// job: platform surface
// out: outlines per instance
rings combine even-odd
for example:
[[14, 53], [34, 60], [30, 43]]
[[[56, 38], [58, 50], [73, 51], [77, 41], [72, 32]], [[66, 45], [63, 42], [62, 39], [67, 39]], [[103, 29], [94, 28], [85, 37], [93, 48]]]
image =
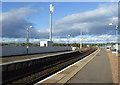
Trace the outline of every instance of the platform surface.
[[38, 58], [47, 56], [60, 54], [73, 52], [75, 51], [66, 51], [64, 52], [60, 52], [48, 53], [44, 53], [36, 54], [28, 55], [14, 56], [6, 57], [0, 58], [0, 61], [3, 61], [1, 62], [0, 63], [1, 64], [13, 62], [18, 61], [26, 60], [27, 59]]
[[105, 85], [103, 84], [108, 85], [113, 85], [112, 73], [109, 60], [107, 53], [105, 50], [106, 49], [99, 49], [93, 53], [92, 54], [77, 62], [72, 65], [64, 70], [59, 72], [55, 74], [50, 77], [40, 81], [37, 83], [35, 84], [37, 85], [41, 85], [41, 83], [47, 83], [47, 84], [51, 83], [56, 84], [54, 85], [60, 84], [64, 85], [66, 82], [66, 85], [72, 84], [75, 85], [73, 84], [82, 85]]
[[111, 71], [109, 59], [107, 54], [105, 50], [104, 49], [100, 49], [102, 50], [97, 54], [93, 60], [92, 60], [83, 68], [75, 75], [66, 83], [113, 83], [112, 77], [112, 73]]

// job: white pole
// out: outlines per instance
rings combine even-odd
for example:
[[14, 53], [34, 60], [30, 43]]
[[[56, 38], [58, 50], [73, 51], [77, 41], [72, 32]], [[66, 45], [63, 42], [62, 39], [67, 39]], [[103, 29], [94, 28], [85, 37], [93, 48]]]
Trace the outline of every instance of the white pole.
[[28, 26], [30, 27], [27, 27], [27, 37], [26, 41], [27, 45], [27, 54], [28, 54], [29, 42], [29, 28], [32, 28], [32, 26]]
[[27, 55], [28, 53], [29, 44], [28, 46], [29, 43], [29, 38], [28, 34], [29, 32], [29, 28], [27, 26], [27, 41], [26, 39], [27, 43]]
[[68, 46], [67, 44], [69, 50], [69, 35], [68, 37]]
[[80, 27], [80, 49], [82, 49], [82, 29]]
[[116, 55], [118, 58], [118, 26], [116, 24]]
[[52, 13], [50, 11], [50, 41], [52, 41]]
[[68, 37], [68, 51], [69, 49], [69, 39], [70, 35], [66, 36]]
[[54, 10], [54, 7], [51, 3], [50, 6], [50, 41], [52, 41], [52, 14]]

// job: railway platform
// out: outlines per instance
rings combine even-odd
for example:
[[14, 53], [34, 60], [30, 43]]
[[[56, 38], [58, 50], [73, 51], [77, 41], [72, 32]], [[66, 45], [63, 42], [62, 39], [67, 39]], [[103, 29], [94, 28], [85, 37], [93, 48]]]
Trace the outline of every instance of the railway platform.
[[24, 55], [12, 56], [4, 57], [0, 58], [0, 62], [1, 60], [2, 62], [1, 61], [0, 64], [12, 63], [15, 62], [28, 60], [31, 59], [44, 57], [54, 55], [60, 55], [61, 54], [73, 52], [74, 51], [62, 51], [64, 52], [59, 52], [45, 53], [36, 54], [28, 55]]
[[36, 83], [35, 85], [40, 85], [44, 83], [51, 84], [49, 83], [54, 84], [66, 84], [66, 85], [77, 83], [78, 85], [82, 85], [86, 84], [84, 85], [90, 84], [94, 85], [98, 84], [102, 85], [106, 84], [104, 85], [113, 85], [114, 81], [113, 83], [113, 78], [112, 71], [108, 55], [106, 50], [102, 48], [103, 49], [99, 49], [95, 52], [81, 60], [73, 64], [62, 70], [51, 76], [50, 76], [47, 78]]

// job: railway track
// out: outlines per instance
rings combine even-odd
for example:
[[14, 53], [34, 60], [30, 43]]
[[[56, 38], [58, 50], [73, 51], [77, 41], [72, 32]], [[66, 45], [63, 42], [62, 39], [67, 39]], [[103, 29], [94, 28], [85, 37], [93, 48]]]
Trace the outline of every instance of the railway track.
[[4, 85], [9, 85], [7, 84], [11, 85], [9, 84], [13, 85], [14, 84], [19, 84], [26, 85], [33, 84], [51, 75], [66, 67], [71, 64], [81, 59], [90, 54], [96, 50], [95, 48], [91, 48], [87, 50], [82, 52], [79, 52], [78, 55], [73, 56], [66, 59], [64, 59], [61, 61], [58, 60], [58, 61], [52, 64], [48, 65], [45, 66], [40, 69], [38, 67], [38, 70], [35, 70], [33, 66], [33, 69], [30, 69], [34, 71], [29, 72], [31, 73], [21, 75], [13, 78], [11, 76], [11, 79], [7, 79], [4, 81], [3, 82]]

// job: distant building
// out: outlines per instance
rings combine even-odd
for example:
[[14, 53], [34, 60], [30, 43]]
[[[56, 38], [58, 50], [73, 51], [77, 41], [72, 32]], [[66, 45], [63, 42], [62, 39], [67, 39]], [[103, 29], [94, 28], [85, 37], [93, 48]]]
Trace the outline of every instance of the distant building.
[[89, 48], [90, 46], [91, 45], [87, 45], [85, 46]]
[[107, 50], [109, 50], [113, 47], [111, 46], [113, 45], [109, 44], [106, 46]]
[[116, 45], [113, 45], [112, 49], [116, 49]]
[[72, 50], [76, 50], [76, 47], [72, 47]]
[[40, 46], [43, 47], [53, 47], [53, 42], [51, 41], [40, 41]]

